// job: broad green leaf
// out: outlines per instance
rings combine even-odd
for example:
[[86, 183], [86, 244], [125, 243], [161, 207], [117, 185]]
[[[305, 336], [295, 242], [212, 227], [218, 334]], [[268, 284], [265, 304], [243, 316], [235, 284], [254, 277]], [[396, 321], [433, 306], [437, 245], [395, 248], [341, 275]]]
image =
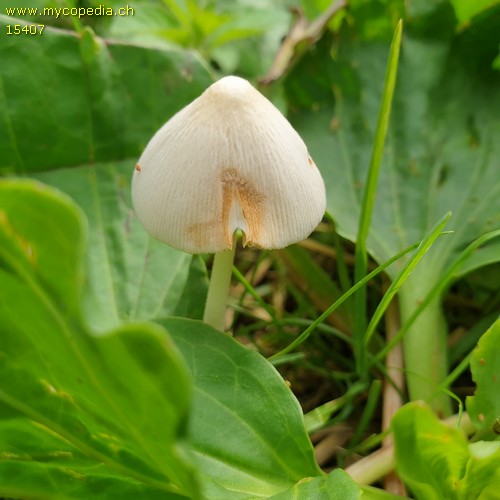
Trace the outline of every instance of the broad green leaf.
[[[39, 489], [39, 496], [50, 497], [55, 486], [46, 480], [53, 470], [55, 476], [75, 469], [77, 475], [87, 469], [92, 483], [94, 473], [106, 482], [131, 483], [131, 491], [143, 489], [197, 495], [197, 485], [182, 446], [191, 396], [191, 382], [182, 359], [164, 331], [155, 325], [129, 324], [97, 338], [88, 335], [78, 306], [82, 282], [81, 257], [85, 240], [85, 225], [82, 213], [68, 198], [45, 186], [31, 181], [1, 180], [0, 185], [0, 343], [0, 430], [8, 433], [0, 437], [0, 443], [7, 443], [12, 431], [6, 432], [10, 425], [19, 432], [40, 433], [37, 438], [49, 455], [40, 458], [32, 457], [32, 468], [16, 459], [3, 463], [0, 473], [8, 474], [16, 470], [27, 476], [27, 480], [15, 484]], [[66, 457], [67, 462], [61, 471], [58, 455], [50, 461], [50, 450], [58, 442], [77, 450], [76, 463]], [[17, 440], [16, 455], [30, 457], [33, 452], [32, 440]], [[0, 494], [11, 495], [15, 485], [0, 477]], [[63, 484], [57, 494], [64, 499], [70, 485]], [[89, 498], [83, 494], [75, 494], [74, 498]]]
[[395, 415], [392, 422], [392, 428], [394, 433], [397, 471], [402, 478], [410, 487], [417, 500], [440, 500], [444, 498], [451, 500], [487, 499], [492, 500], [500, 498], [498, 487], [500, 483], [500, 470], [497, 465], [500, 458], [500, 449], [497, 443], [480, 442], [469, 445], [466, 436], [461, 430], [448, 427], [439, 421], [431, 410], [420, 403], [410, 403], [401, 408]]
[[[11, 498], [27, 498], [41, 500], [103, 499], [132, 498], [140, 500], [156, 500], [185, 499], [186, 497], [149, 487], [144, 483], [115, 472], [96, 460], [88, 457], [77, 448], [64, 439], [51, 432], [40, 424], [19, 414], [7, 420], [0, 420], [0, 440], [1, 444], [0, 461], [1, 494]], [[0, 415], [6, 415], [0, 405]]]
[[[496, 180], [500, 146], [495, 138], [500, 127], [500, 120], [496, 111], [500, 107], [499, 77], [491, 73], [492, 80], [469, 74], [454, 60], [463, 55], [452, 53], [446, 43], [434, 43], [406, 36], [400, 65], [393, 111], [369, 239], [369, 249], [379, 262], [386, 260], [399, 250], [420, 239], [428, 228], [449, 210], [454, 214], [451, 228], [457, 232], [454, 236], [443, 240], [429, 258], [429, 266], [442, 268], [462, 245], [477, 236], [500, 225], [500, 185]], [[332, 68], [323, 73], [321, 84], [324, 89], [315, 100], [308, 101], [291, 117], [306, 141], [325, 179], [328, 193], [328, 208], [345, 236], [354, 239], [357, 230], [362, 190], [366, 174], [389, 46], [381, 43], [354, 43], [346, 38], [337, 60], [331, 61]], [[287, 83], [289, 98], [292, 104], [299, 98], [295, 90], [304, 68], [299, 68]], [[322, 51], [317, 57], [323, 61], [329, 55]], [[326, 85], [331, 85], [335, 92], [326, 92]], [[317, 50], [326, 50], [322, 43]]]
[[366, 496], [362, 496], [362, 492], [360, 488], [346, 473], [339, 469], [337, 469], [327, 475], [319, 477], [302, 479], [292, 488], [287, 491], [271, 497], [271, 500], [302, 500], [306, 499], [323, 500], [356, 500], [362, 498], [369, 498]]
[[185, 285], [182, 292], [178, 298], [178, 302], [173, 315], [194, 319], [202, 319], [204, 312], [208, 286], [208, 279], [206, 266], [202, 257], [198, 255], [193, 255]]
[[[500, 76], [491, 69], [491, 60], [479, 57], [474, 72], [466, 64], [476, 47], [483, 54], [491, 49], [496, 53], [499, 42], [492, 37], [482, 43], [467, 32], [457, 36], [454, 40], [422, 38], [410, 31], [404, 37], [396, 90], [367, 247], [377, 262], [383, 262], [403, 248], [420, 239], [448, 211], [452, 211], [452, 219], [446, 229], [455, 233], [439, 239], [399, 291], [403, 324], [464, 247], [480, 235], [500, 227], [500, 185], [498, 181], [500, 118]], [[328, 207], [342, 235], [352, 240], [356, 237], [362, 194], [367, 172], [389, 48], [388, 43], [371, 39], [354, 24], [353, 28], [345, 27], [338, 43], [326, 36], [317, 46], [316, 51], [303, 59], [285, 82], [293, 123], [302, 135], [326, 181]], [[447, 372], [444, 350], [446, 327], [438, 299], [421, 314], [407, 334], [406, 365], [408, 372], [411, 398], [431, 398]], [[441, 398], [436, 403], [436, 410], [446, 413], [450, 406]], [[394, 278], [398, 271], [396, 267], [388, 273]], [[473, 267], [481, 264], [472, 260], [468, 263]]]
[[463, 466], [468, 457], [467, 440], [462, 431], [443, 426], [428, 408], [418, 403], [411, 403], [406, 405], [396, 413], [392, 421], [395, 442], [396, 466], [398, 473], [410, 487], [418, 499], [437, 500], [444, 498], [456, 498], [453, 485], [459, 482], [463, 473]]
[[86, 282], [84, 301], [86, 319], [94, 330], [101, 331], [117, 326], [123, 321], [131, 321], [165, 317], [174, 314], [186, 315], [195, 318], [201, 318], [207, 286], [206, 272], [203, 264], [197, 257], [191, 268], [192, 256], [173, 249], [151, 238], [139, 223], [132, 209], [130, 195], [130, 183], [133, 167], [130, 162], [121, 162], [38, 173], [37, 178], [60, 189], [71, 196], [84, 210], [89, 220], [89, 242], [87, 250]]
[[[181, 107], [200, 94], [211, 80], [203, 64], [192, 53], [176, 50], [162, 50], [135, 46], [126, 43], [114, 44], [94, 36], [87, 30], [79, 37], [66, 31], [47, 28], [40, 37], [29, 37], [21, 41], [17, 37], [3, 38], [0, 51], [0, 172], [37, 172], [38, 178], [64, 191], [75, 199], [85, 211], [90, 221], [84, 301], [87, 321], [94, 330], [101, 331], [117, 326], [123, 320], [143, 320], [175, 313], [200, 318], [206, 283], [201, 261], [190, 267], [192, 257], [173, 250], [151, 239], [136, 220], [130, 204], [130, 180], [137, 157], [156, 129]], [[9, 18], [0, 16], [0, 24], [13, 21]]]
[[[94, 36], [88, 28], [79, 36], [70, 32], [47, 27], [40, 36], [2, 36], [0, 47], [0, 173], [29, 172], [137, 157], [153, 133], [173, 114], [201, 93], [212, 82], [206, 68], [193, 53], [179, 50], [160, 50], [123, 43], [113, 43]], [[0, 14], [0, 28], [4, 34], [6, 25], [14, 22], [12, 18]]]
[[481, 337], [473, 353], [470, 365], [473, 379], [476, 385], [475, 395], [467, 398], [467, 409], [477, 429], [477, 438], [491, 440], [500, 438], [500, 318]]
[[[4, 270], [32, 279], [34, 273], [53, 301], [62, 302], [66, 314], [78, 317], [80, 308], [80, 298], [83, 279], [82, 269], [77, 264], [81, 259], [87, 228], [80, 211], [64, 196], [59, 197], [40, 183], [0, 179], [0, 262]], [[37, 192], [45, 193], [45, 196], [37, 196]], [[52, 241], [46, 242], [51, 237]]]
[[321, 472], [314, 460], [311, 444], [307, 435], [300, 406], [285, 382], [272, 365], [257, 353], [241, 345], [233, 339], [200, 322], [184, 319], [169, 318], [161, 322], [167, 329], [189, 365], [194, 381], [192, 417], [189, 424], [189, 443], [193, 450], [195, 464], [200, 473], [203, 492], [206, 498], [217, 500], [223, 498], [244, 499], [270, 496], [288, 490], [305, 477], [320, 476]]

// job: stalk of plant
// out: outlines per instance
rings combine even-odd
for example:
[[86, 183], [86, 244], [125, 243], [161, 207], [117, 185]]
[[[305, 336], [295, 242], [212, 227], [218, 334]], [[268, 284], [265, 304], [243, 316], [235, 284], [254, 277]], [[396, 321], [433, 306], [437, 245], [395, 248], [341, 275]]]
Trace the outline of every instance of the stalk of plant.
[[227, 300], [231, 280], [232, 268], [235, 254], [236, 242], [232, 249], [221, 252], [215, 254], [212, 268], [212, 272], [210, 281], [204, 313], [203, 321], [217, 329], [224, 330], [225, 322], [225, 316]]
[[175, 115], [153, 136], [136, 165], [132, 182], [132, 199], [137, 216], [151, 235], [177, 249], [190, 253], [216, 253], [204, 316], [205, 321], [216, 329], [224, 330], [224, 316], [236, 243], [235, 234], [241, 234], [242, 244], [265, 249], [280, 249], [304, 239], [315, 229], [325, 212], [326, 198], [324, 182], [302, 139], [274, 105], [242, 78], [228, 76], [211, 85], [203, 94]]

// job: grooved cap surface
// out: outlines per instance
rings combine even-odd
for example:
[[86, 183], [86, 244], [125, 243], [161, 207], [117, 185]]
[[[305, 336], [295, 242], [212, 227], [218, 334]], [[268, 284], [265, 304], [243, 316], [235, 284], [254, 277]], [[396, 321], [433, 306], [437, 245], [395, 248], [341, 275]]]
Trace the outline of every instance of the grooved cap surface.
[[139, 219], [151, 235], [173, 247], [191, 253], [214, 253], [232, 248], [233, 232], [240, 228], [244, 233], [243, 242], [247, 245], [270, 249], [282, 248], [306, 238], [316, 227], [325, 212], [326, 202], [324, 182], [303, 141], [279, 110], [245, 80], [238, 77], [228, 76], [211, 85], [203, 94], [176, 114], [158, 130], [145, 149], [134, 171], [132, 183], [132, 200]]

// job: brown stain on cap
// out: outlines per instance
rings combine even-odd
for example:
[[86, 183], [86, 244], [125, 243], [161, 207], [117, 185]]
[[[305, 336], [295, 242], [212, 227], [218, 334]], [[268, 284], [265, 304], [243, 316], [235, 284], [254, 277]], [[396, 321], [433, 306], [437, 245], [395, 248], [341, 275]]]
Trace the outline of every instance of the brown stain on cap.
[[229, 224], [232, 204], [237, 202], [241, 208], [242, 213], [247, 225], [247, 229], [244, 233], [243, 240], [243, 245], [258, 246], [257, 242], [260, 240], [261, 230], [261, 223], [264, 213], [264, 203], [265, 197], [258, 191], [250, 180], [241, 176], [239, 172], [233, 168], [224, 168], [221, 173], [222, 201], [222, 214], [221, 219], [226, 241], [229, 248], [232, 247], [233, 235], [230, 231]]
[[[221, 213], [216, 217], [205, 222], [190, 224], [187, 229], [190, 238], [196, 248], [203, 252], [209, 241], [218, 241], [223, 240], [226, 249], [231, 249], [233, 245], [233, 234], [229, 228], [232, 205], [236, 202], [240, 207], [247, 226], [246, 230], [243, 235], [243, 245], [259, 247], [261, 232], [261, 223], [264, 213], [264, 203], [265, 197], [258, 191], [250, 180], [241, 176], [235, 168], [223, 168], [220, 174], [220, 181], [222, 200], [222, 206]], [[214, 196], [211, 192], [208, 196]]]

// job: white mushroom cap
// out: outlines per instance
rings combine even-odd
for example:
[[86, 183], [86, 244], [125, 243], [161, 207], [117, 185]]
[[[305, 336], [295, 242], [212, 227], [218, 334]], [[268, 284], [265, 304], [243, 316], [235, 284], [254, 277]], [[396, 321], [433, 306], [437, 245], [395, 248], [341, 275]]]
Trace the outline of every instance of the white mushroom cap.
[[302, 139], [276, 107], [245, 80], [234, 76], [227, 76], [211, 85], [204, 93], [166, 122], [150, 141], [139, 160], [132, 181], [132, 196], [134, 207], [139, 219], [151, 235], [173, 247], [189, 253], [214, 253], [232, 248], [234, 232], [239, 229], [243, 232], [243, 244], [270, 249], [282, 248], [304, 239], [315, 229], [325, 212], [326, 200], [324, 182]]

